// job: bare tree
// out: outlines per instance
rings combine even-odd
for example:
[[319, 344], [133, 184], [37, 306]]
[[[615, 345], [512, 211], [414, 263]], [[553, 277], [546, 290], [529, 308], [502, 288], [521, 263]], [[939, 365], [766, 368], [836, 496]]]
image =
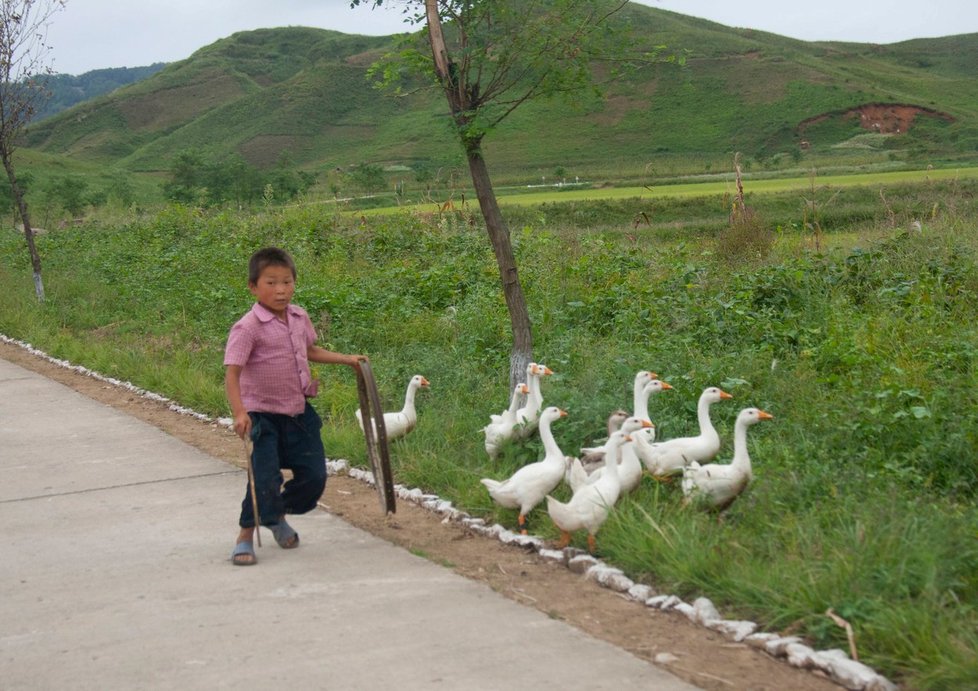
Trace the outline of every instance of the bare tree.
[[45, 62], [49, 48], [46, 42], [46, 29], [53, 14], [65, 6], [66, 0], [0, 0], [0, 159], [6, 172], [15, 206], [22, 222], [26, 241], [31, 258], [36, 295], [43, 303], [44, 295], [40, 257], [37, 251], [24, 191], [18, 181], [13, 160], [13, 155], [18, 138], [35, 113], [46, 91], [37, 78], [52, 72]]
[[[448, 102], [452, 122], [467, 159], [472, 180], [495, 255], [511, 322], [513, 345], [510, 361], [510, 384], [524, 380], [527, 363], [532, 359], [532, 335], [530, 319], [507, 226], [502, 217], [482, 150], [483, 138], [519, 106], [534, 99], [578, 92], [595, 84], [591, 70], [596, 60], [624, 46], [623, 34], [611, 30], [611, 19], [629, 3], [622, 0], [405, 0], [410, 22], [425, 25], [430, 52], [426, 60], [419, 52], [404, 51], [404, 63], [417, 69], [423, 77], [434, 77]], [[384, 4], [385, 0], [368, 0], [376, 8]], [[367, 0], [351, 0], [351, 6], [366, 4]]]

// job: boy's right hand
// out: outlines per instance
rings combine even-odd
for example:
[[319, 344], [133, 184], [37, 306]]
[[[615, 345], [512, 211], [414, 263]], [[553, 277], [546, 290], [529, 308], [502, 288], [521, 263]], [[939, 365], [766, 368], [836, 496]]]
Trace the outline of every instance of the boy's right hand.
[[235, 415], [234, 420], [234, 430], [237, 435], [244, 440], [247, 439], [250, 434], [252, 424], [250, 416], [245, 412]]

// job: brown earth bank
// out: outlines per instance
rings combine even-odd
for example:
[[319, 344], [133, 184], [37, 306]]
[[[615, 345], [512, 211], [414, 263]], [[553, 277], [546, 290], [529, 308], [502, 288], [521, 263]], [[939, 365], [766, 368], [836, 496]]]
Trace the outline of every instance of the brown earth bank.
[[[330, 478], [321, 502], [325, 509], [353, 525], [440, 564], [465, 577], [479, 581], [512, 600], [534, 608], [650, 662], [663, 653], [670, 662], [661, 665], [685, 681], [707, 690], [798, 691], [826, 691], [842, 688], [818, 672], [798, 669], [761, 651], [693, 623], [680, 613], [656, 611], [522, 548], [503, 544], [495, 539], [476, 535], [461, 526], [409, 501], [400, 501], [392, 521], [382, 514], [375, 490], [362, 482], [338, 473]], [[210, 455], [243, 468], [242, 443], [228, 428], [171, 410], [166, 404], [60, 366], [13, 344], [0, 342], [0, 358], [53, 379], [87, 396], [148, 423]], [[236, 525], [215, 526], [216, 533], [224, 529], [229, 550], [237, 532]], [[560, 664], [555, 660], [543, 664]]]
[[844, 119], [858, 118], [861, 128], [874, 132], [885, 134], [899, 134], [908, 132], [912, 127], [917, 116], [920, 115], [939, 118], [952, 123], [955, 119], [951, 115], [932, 109], [909, 104], [885, 103], [869, 103], [847, 110], [820, 114], [799, 123], [796, 129], [801, 135], [809, 126], [833, 117], [840, 117]]

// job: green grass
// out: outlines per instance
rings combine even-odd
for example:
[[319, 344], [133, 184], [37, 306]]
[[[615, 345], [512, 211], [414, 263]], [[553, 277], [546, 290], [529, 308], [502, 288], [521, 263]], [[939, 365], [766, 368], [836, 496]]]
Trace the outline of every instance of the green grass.
[[[815, 211], [806, 188], [760, 193], [761, 179], [746, 185], [756, 221], [748, 229], [728, 229], [729, 191], [693, 196], [581, 200], [559, 195], [545, 204], [505, 206], [534, 328], [536, 357], [557, 372], [544, 383], [544, 400], [570, 412], [553, 430], [568, 454], [602, 436], [608, 411], [630, 404], [632, 376], [639, 369], [653, 369], [676, 388], [649, 405], [662, 438], [692, 432], [696, 398], [704, 386], [721, 385], [736, 397], [713, 408], [728, 459], [734, 417], [741, 406], [758, 405], [776, 417], [749, 433], [756, 481], [723, 520], [682, 506], [676, 488], [650, 482], [620, 503], [598, 537], [602, 557], [666, 592], [712, 598], [726, 616], [756, 619], [767, 631], [791, 629], [819, 648], [847, 647], [845, 634], [824, 615], [829, 607], [854, 624], [861, 659], [911, 688], [966, 688], [978, 685], [978, 466], [978, 422], [971, 413], [978, 405], [978, 182], [965, 175], [939, 179], [937, 169], [927, 182], [877, 177], [858, 187], [819, 178]], [[16, 234], [0, 235], [0, 331], [57, 356], [145, 387], [209, 415], [226, 416], [220, 359], [228, 327], [251, 304], [245, 283], [247, 257], [258, 246], [275, 242], [293, 251], [300, 271], [296, 301], [308, 309], [327, 348], [369, 354], [386, 404], [399, 408], [410, 375], [424, 373], [433, 386], [418, 395], [419, 427], [391, 449], [397, 481], [436, 493], [476, 516], [515, 526], [514, 512], [497, 509], [477, 480], [503, 476], [542, 454], [538, 439], [510, 445], [494, 463], [484, 453], [480, 428], [508, 403], [509, 324], [493, 256], [480, 221], [468, 213], [348, 215], [316, 205], [246, 214], [173, 208], [39, 236], [48, 301], [34, 302], [27, 251]], [[330, 455], [363, 461], [362, 438], [354, 419], [357, 391], [347, 368], [317, 367], [323, 385], [316, 405], [325, 418], [324, 438]], [[557, 533], [540, 507], [531, 516], [534, 532], [549, 539]], [[914, 218], [923, 221], [922, 233], [908, 230]]]
[[[707, 195], [730, 196], [736, 192], [733, 174], [723, 174], [715, 183], [702, 181], [653, 185], [639, 187], [625, 186], [610, 188], [596, 188], [588, 186], [569, 186], [538, 191], [515, 190], [517, 194], [507, 194], [507, 189], [500, 192], [499, 201], [501, 205], [539, 206], [556, 203], [610, 200], [653, 199], [663, 197], [702, 197]], [[824, 174], [814, 168], [808, 176], [768, 178], [746, 178], [745, 187], [752, 194], [772, 193], [792, 191], [810, 191], [812, 187], [829, 197], [837, 188], [859, 186], [877, 189], [899, 183], [930, 182], [968, 180], [978, 177], [978, 168], [969, 167], [925, 170], [905, 170], [884, 172], [836, 174]], [[398, 211], [411, 211], [410, 205], [377, 207], [362, 210], [365, 215], [383, 215]], [[417, 206], [432, 208], [429, 204], [420, 201]]]

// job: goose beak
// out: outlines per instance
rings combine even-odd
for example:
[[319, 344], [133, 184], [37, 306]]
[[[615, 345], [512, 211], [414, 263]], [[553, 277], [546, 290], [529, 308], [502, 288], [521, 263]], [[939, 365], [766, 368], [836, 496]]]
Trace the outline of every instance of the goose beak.
[[543, 366], [543, 370], [542, 370], [544, 375], [551, 375], [555, 373], [549, 368], [550, 367], [545, 366]]
[[568, 414], [565, 410], [561, 409], [559, 409], [559, 415], [560, 417], [564, 417], [568, 415]]
[[734, 398], [733, 397], [732, 395], [726, 392], [721, 390], [720, 392], [720, 396], [721, 400], [730, 399]]
[[655, 380], [659, 378], [659, 376], [656, 372], [652, 371], [648, 371], [648, 372], [650, 379], [651, 379]]
[[759, 410], [758, 415], [758, 420], [772, 420], [775, 418], [771, 414], [763, 410]]
[[663, 381], [662, 383], [661, 381], [661, 389], [664, 390], [671, 390], [675, 387], [673, 387], [669, 384]]
[[654, 424], [650, 421], [646, 419], [642, 419], [642, 428], [653, 428]]
[[430, 382], [424, 377], [423, 378], [422, 376], [420, 385], [423, 387], [427, 387], [430, 386]]
[[627, 434], [623, 436], [623, 441], [625, 442], [629, 442], [633, 441], [632, 437], [629, 435]]

